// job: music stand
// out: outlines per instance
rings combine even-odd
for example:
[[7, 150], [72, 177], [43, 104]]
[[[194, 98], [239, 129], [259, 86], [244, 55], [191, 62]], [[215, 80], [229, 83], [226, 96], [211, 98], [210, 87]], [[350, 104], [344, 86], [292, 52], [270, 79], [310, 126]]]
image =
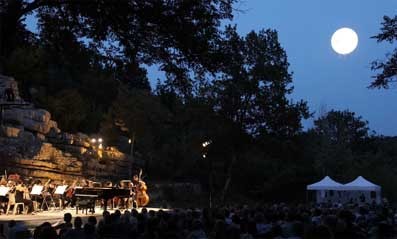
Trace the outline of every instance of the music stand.
[[54, 195], [60, 195], [59, 202], [59, 209], [62, 209], [63, 205], [63, 197], [62, 199], [64, 192], [65, 194], [66, 188], [69, 186], [67, 185], [61, 185], [57, 186], [55, 190]]
[[54, 194], [63, 195], [66, 190], [66, 188], [69, 186], [67, 185], [60, 185], [59, 187], [58, 185], [54, 193]]
[[[48, 206], [47, 207], [48, 212], [50, 210], [50, 206], [51, 206], [55, 209], [56, 209], [56, 205], [50, 192], [46, 191], [42, 191], [43, 201], [41, 208], [43, 210], [44, 205]], [[49, 200], [47, 200], [47, 197], [49, 197]]]
[[41, 185], [33, 185], [32, 189], [30, 193], [30, 194], [35, 197], [33, 198], [36, 200], [32, 200], [37, 204], [34, 204], [34, 208], [36, 212], [38, 210], [37, 203], [38, 205], [37, 197], [41, 195], [43, 188], [43, 186]]
[[43, 188], [43, 186], [41, 185], [33, 185], [32, 189], [30, 193], [32, 195], [38, 196], [41, 195]]
[[10, 189], [10, 187], [0, 186], [0, 196], [6, 196]]

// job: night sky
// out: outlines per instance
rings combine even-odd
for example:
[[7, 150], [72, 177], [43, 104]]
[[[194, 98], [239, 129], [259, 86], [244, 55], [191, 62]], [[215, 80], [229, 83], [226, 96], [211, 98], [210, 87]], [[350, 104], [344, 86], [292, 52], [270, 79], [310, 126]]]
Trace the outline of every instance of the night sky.
[[[245, 34], [252, 30], [258, 30], [269, 28], [276, 29], [279, 33], [280, 42], [286, 50], [291, 65], [290, 70], [294, 72], [293, 83], [295, 89], [291, 99], [303, 99], [308, 101], [310, 109], [317, 117], [322, 112], [333, 109], [340, 110], [348, 109], [355, 112], [369, 122], [370, 128], [383, 135], [397, 135], [397, 86], [393, 86], [388, 90], [368, 89], [372, 77], [375, 73], [370, 70], [370, 62], [376, 59], [383, 59], [386, 53], [396, 46], [386, 43], [377, 44], [376, 40], [369, 38], [379, 33], [383, 15], [393, 16], [397, 14], [397, 0], [334, 0], [330, 1], [316, 0], [244, 0], [234, 6], [241, 12], [235, 12], [235, 17], [231, 24], [237, 24], [239, 33]], [[331, 36], [340, 27], [350, 27], [357, 32], [359, 39], [358, 47], [352, 54], [345, 56], [339, 55], [332, 50], [330, 43]], [[157, 71], [156, 67], [149, 67], [149, 77], [153, 86], [158, 78], [163, 79], [164, 75]], [[32, 17], [27, 19], [28, 27], [33, 29], [34, 20]], [[305, 128], [312, 127], [312, 120], [304, 122]]]
[[[256, 0], [246, 0], [235, 7], [246, 11], [236, 14], [234, 21], [237, 25], [240, 33], [245, 34], [253, 29], [272, 28], [278, 30], [281, 44], [286, 49], [290, 64], [290, 70], [294, 72], [294, 83], [295, 89], [292, 99], [303, 99], [308, 101], [311, 111], [319, 112], [334, 109], [341, 110], [348, 109], [360, 115], [370, 123], [370, 128], [379, 134], [388, 135], [397, 135], [397, 87], [387, 90], [367, 89], [374, 73], [370, 68], [370, 61], [381, 58], [394, 46], [386, 43], [379, 44], [369, 37], [376, 35], [380, 30], [382, 19], [384, 15], [394, 16], [397, 12], [397, 0], [334, 0], [330, 1], [308, 0], [274, 0], [270, 1]], [[350, 27], [358, 33], [359, 41], [356, 51], [346, 56], [340, 56], [332, 50], [330, 43], [331, 36], [339, 27]], [[303, 123], [308, 127], [312, 126], [312, 121]]]

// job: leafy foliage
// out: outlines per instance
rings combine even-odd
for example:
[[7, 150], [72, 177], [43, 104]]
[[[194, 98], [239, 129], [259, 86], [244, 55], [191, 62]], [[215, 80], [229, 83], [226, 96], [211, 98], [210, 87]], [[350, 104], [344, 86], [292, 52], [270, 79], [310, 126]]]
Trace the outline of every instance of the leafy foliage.
[[350, 144], [357, 143], [362, 140], [368, 137], [368, 122], [363, 120], [361, 116], [356, 117], [354, 112], [351, 112], [347, 110], [343, 111], [339, 111], [331, 110], [326, 115], [319, 118], [314, 121], [314, 129], [315, 133], [324, 137], [333, 143], [338, 144]]
[[[389, 88], [389, 86], [397, 81], [397, 47], [393, 51], [386, 56], [386, 60], [382, 61], [378, 60], [372, 62], [372, 70], [377, 71], [381, 71], [374, 77], [374, 81], [371, 83], [370, 88]], [[392, 43], [397, 40], [397, 16], [394, 16], [394, 19], [387, 16], [384, 16], [381, 31], [382, 32], [373, 37], [379, 42], [388, 41], [386, 42]]]

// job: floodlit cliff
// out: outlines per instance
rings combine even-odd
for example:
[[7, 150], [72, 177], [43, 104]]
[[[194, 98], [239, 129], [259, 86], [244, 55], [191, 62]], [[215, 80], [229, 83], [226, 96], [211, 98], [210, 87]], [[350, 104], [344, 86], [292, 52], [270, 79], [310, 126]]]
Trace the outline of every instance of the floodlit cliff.
[[23, 100], [19, 95], [17, 83], [13, 78], [0, 75], [0, 105], [2, 110], [1, 114], [0, 137], [0, 175], [6, 170], [8, 174], [13, 173], [17, 173], [25, 177], [30, 177], [44, 179], [50, 178], [57, 181], [66, 180], [71, 181], [78, 178], [84, 178], [96, 180], [115, 180], [128, 178], [130, 166], [128, 157], [113, 147], [105, 147], [101, 150], [90, 144], [90, 138], [86, 135], [81, 133], [75, 134], [71, 134], [64, 132], [58, 128], [57, 122], [51, 119], [51, 114], [47, 110], [35, 108], [35, 106]]

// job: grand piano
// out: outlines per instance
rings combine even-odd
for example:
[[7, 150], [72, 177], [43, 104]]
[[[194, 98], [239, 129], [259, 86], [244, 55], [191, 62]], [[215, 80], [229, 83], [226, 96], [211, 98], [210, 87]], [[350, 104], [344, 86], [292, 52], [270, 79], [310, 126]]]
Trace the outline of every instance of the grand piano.
[[74, 197], [76, 198], [76, 215], [79, 209], [86, 209], [86, 214], [89, 209], [93, 214], [95, 211], [95, 204], [96, 200], [104, 199], [104, 212], [107, 207], [107, 202], [115, 197], [126, 198], [130, 198], [130, 190], [128, 189], [108, 187], [75, 187]]

